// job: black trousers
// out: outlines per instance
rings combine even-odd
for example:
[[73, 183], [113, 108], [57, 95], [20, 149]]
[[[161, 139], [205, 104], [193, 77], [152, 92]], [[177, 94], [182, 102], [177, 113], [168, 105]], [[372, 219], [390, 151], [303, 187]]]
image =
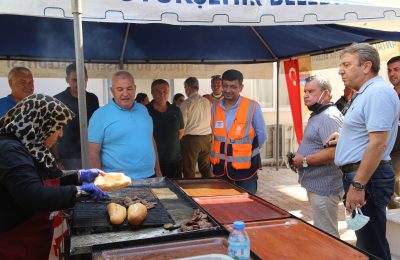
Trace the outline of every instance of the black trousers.
[[160, 164], [161, 171], [163, 175], [164, 176], [170, 178], [182, 178], [182, 160], [177, 161], [179, 162], [172, 163]]

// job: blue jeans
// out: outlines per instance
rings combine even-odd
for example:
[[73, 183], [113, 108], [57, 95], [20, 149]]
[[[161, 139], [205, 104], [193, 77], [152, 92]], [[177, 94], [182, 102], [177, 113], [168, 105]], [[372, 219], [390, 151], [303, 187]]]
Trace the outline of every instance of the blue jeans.
[[[386, 208], [393, 193], [394, 189], [394, 174], [392, 166], [390, 163], [379, 165], [367, 185], [365, 190], [366, 204], [361, 208], [364, 215], [370, 216], [370, 221], [362, 228], [356, 232], [357, 240], [356, 246], [361, 249], [382, 259], [391, 259], [389, 245], [386, 238]], [[346, 194], [355, 175], [356, 171], [352, 171], [343, 175], [343, 182]]]
[[253, 194], [255, 194], [257, 191], [257, 184], [258, 176], [256, 173], [254, 176], [247, 180], [241, 181], [233, 181], [227, 178], [226, 179], [226, 175], [224, 175], [225, 180], [234, 184], [240, 187]]

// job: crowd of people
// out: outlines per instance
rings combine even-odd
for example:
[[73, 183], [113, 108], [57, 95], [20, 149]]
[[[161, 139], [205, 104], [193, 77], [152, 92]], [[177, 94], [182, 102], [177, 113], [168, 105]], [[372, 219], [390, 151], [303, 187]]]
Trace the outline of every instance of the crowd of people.
[[[123, 172], [132, 179], [159, 177], [180, 178], [196, 178], [196, 165], [202, 178], [220, 177], [254, 194], [257, 190], [258, 172], [261, 168], [260, 148], [267, 138], [263, 113], [258, 102], [241, 95], [244, 77], [239, 70], [229, 70], [211, 77], [211, 93], [202, 97], [199, 93], [199, 80], [195, 77], [188, 77], [184, 82], [185, 96], [179, 93], [174, 96], [172, 105], [168, 100], [170, 92], [169, 82], [158, 78], [151, 83], [151, 101], [145, 93], [136, 93], [135, 78], [127, 71], [118, 71], [112, 76], [111, 91], [113, 99], [101, 108], [95, 94], [86, 91], [90, 169], [82, 169], [76, 65], [72, 64], [66, 68], [67, 89], [53, 97], [35, 93], [32, 73], [27, 68], [19, 67], [11, 69], [8, 79], [12, 94], [0, 100], [0, 199], [5, 209], [0, 214], [0, 243], [13, 245], [11, 249], [0, 246], [0, 256], [15, 258], [26, 256], [41, 258], [49, 253], [51, 238], [50, 212], [72, 207], [77, 199], [84, 193], [96, 200], [109, 196], [92, 183], [95, 177], [106, 172]], [[380, 61], [378, 52], [369, 44], [354, 44], [341, 51], [339, 73], [345, 86], [344, 95], [334, 104], [332, 100], [332, 86], [325, 77], [318, 74], [305, 79], [304, 103], [312, 113], [305, 128], [303, 140], [291, 161], [299, 174], [299, 182], [306, 190], [313, 214], [314, 225], [338, 238], [338, 204], [344, 198], [346, 207], [353, 215], [358, 208], [371, 219], [364, 227], [356, 231], [358, 247], [383, 259], [390, 259], [390, 251], [386, 237], [386, 207], [399, 207], [400, 139], [398, 135], [400, 104], [400, 55], [388, 61], [388, 77], [395, 90], [379, 76]], [[85, 67], [85, 88], [88, 81], [88, 75]]]

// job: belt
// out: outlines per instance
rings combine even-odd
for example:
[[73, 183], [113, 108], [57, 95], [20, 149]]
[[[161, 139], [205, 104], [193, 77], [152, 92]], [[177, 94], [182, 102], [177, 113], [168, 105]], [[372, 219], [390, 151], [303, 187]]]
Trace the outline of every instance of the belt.
[[[358, 169], [361, 162], [355, 162], [357, 163], [352, 163], [344, 165], [339, 167], [343, 173], [348, 173], [354, 171], [356, 171]], [[391, 160], [381, 160], [379, 164], [380, 165], [391, 163]]]

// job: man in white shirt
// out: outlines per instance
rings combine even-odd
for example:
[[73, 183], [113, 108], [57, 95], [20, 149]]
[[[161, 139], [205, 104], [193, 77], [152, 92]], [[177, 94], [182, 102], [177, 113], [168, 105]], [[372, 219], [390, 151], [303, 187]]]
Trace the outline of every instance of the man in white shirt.
[[185, 92], [188, 98], [183, 102], [180, 108], [183, 116], [185, 132], [181, 141], [182, 145], [182, 153], [183, 161], [182, 165], [184, 178], [195, 178], [195, 173], [196, 163], [198, 163], [199, 170], [203, 178], [211, 177], [211, 168], [209, 159], [211, 147], [211, 129], [210, 125], [211, 115], [211, 109], [210, 102], [205, 98], [198, 94], [199, 83], [196, 77], [189, 77], [184, 81]]

